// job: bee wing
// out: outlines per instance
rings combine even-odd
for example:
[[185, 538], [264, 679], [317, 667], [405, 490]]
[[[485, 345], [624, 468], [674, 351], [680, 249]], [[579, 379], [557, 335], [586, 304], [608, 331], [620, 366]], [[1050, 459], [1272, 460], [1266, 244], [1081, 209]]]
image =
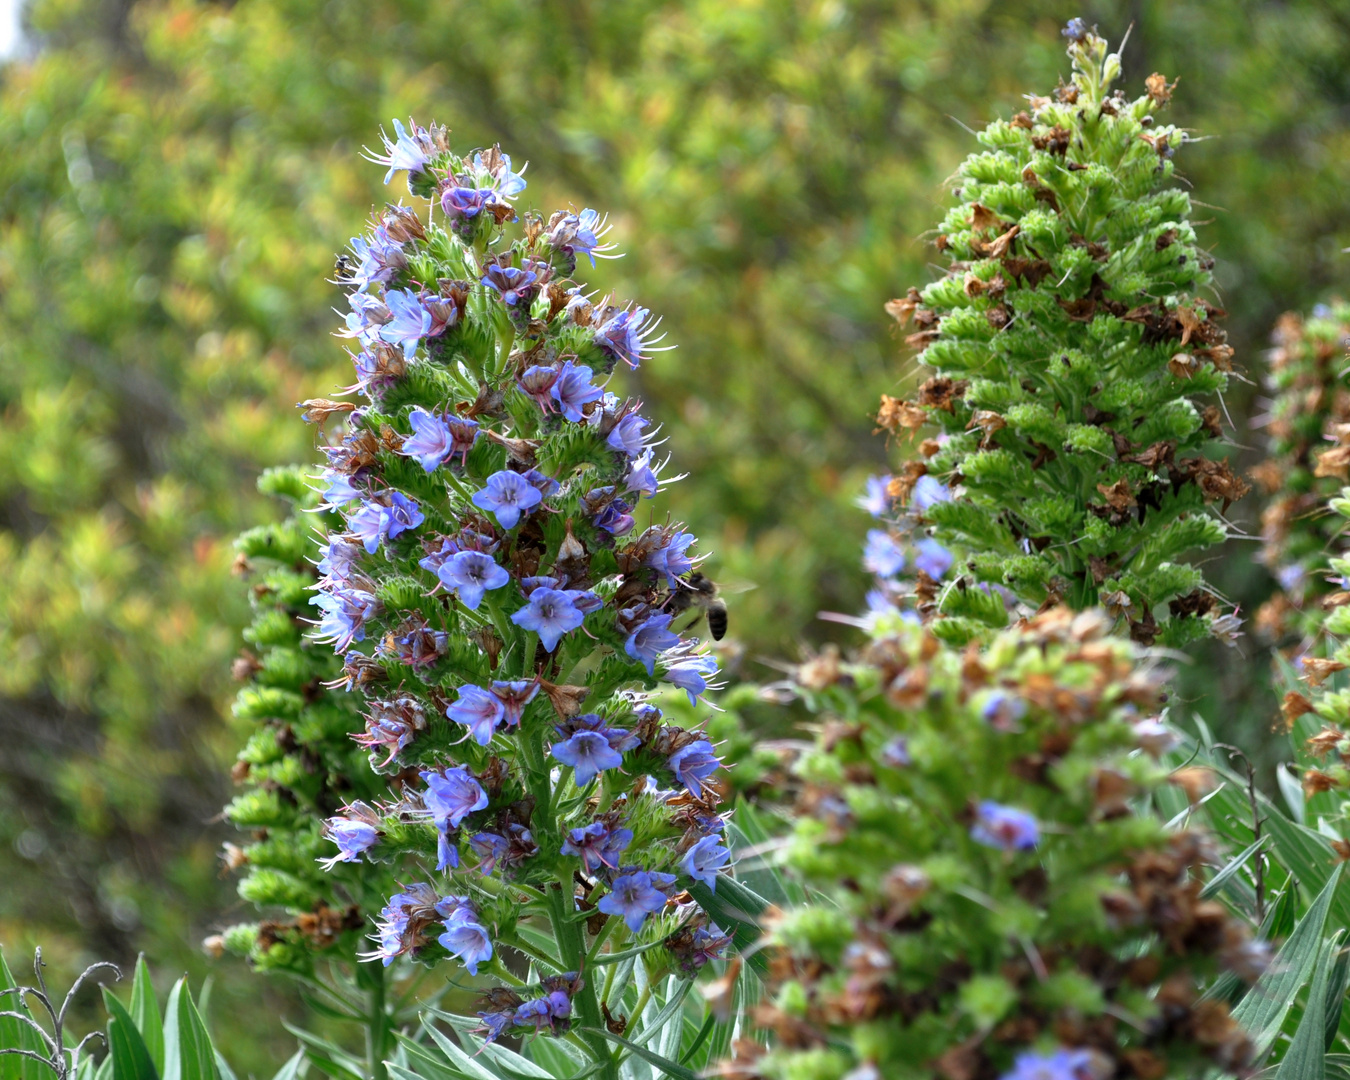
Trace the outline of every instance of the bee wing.
[[756, 583], [743, 579], [732, 578], [728, 580], [718, 576], [715, 580], [717, 584], [719, 594], [723, 596], [736, 595], [751, 591], [759, 587]]

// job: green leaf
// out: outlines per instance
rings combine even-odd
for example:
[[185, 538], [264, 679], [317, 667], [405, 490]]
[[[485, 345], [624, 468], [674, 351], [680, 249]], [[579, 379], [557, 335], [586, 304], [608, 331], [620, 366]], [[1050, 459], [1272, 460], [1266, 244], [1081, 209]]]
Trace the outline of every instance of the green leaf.
[[717, 1021], [715, 1015], [710, 1011], [696, 1037], [682, 1056], [679, 1064], [686, 1064], [691, 1060], [707, 1039]]
[[307, 1008], [319, 1016], [342, 1023], [364, 1022], [364, 1017], [330, 1005], [323, 1001], [313, 994], [301, 991], [300, 996]]
[[143, 953], [137, 959], [131, 992], [131, 1017], [147, 1048], [158, 1073], [164, 1074], [164, 1045], [163, 1022], [147, 965]]
[[[1327, 964], [1320, 962], [1325, 953], [1319, 946], [1314, 963], [1314, 976], [1304, 1012], [1290, 1046], [1273, 1080], [1325, 1080], [1324, 1061], [1324, 1046], [1326, 1022], [1325, 999], [1327, 980]], [[1329, 946], [1332, 951], [1336, 950], [1340, 934]]]
[[1254, 842], [1222, 868], [1203, 888], [1200, 895], [1201, 899], [1207, 899], [1217, 894], [1224, 886], [1267, 841], [1265, 837]]
[[607, 1030], [593, 1029], [585, 1029], [629, 1050], [659, 1070], [661, 1075], [679, 1080], [700, 1080], [699, 1075], [692, 1070]]
[[[29, 1050], [46, 1057], [49, 1052], [37, 1032], [17, 1018], [0, 1016], [0, 1048]], [[40, 1062], [19, 1054], [0, 1054], [0, 1080], [51, 1080], [54, 1072]], [[31, 1012], [22, 995], [12, 993], [0, 997], [0, 1011], [12, 1011], [31, 1017]], [[18, 986], [0, 950], [0, 990]]]
[[[429, 1048], [413, 1041], [404, 1034], [400, 1032], [397, 1037], [407, 1054], [412, 1076], [419, 1076], [425, 1080], [483, 1080], [483, 1070], [474, 1062], [473, 1071], [464, 1070], [442, 1056], [434, 1055]], [[391, 1071], [403, 1072], [394, 1065], [390, 1065]], [[423, 1021], [424, 1027], [428, 1022], [424, 1016]]]
[[[533, 1075], [550, 1078], [575, 1075], [583, 1064], [577, 1059], [574, 1048], [566, 1040], [546, 1038], [537, 1038], [525, 1042], [522, 1048], [521, 1058], [528, 1057], [529, 1061], [543, 1070]], [[490, 1047], [484, 1054], [490, 1054], [495, 1047]]]
[[1326, 1076], [1328, 1080], [1350, 1080], [1350, 1054], [1339, 1053], [1337, 1054], [1328, 1054], [1325, 1059]]
[[108, 1030], [109, 1054], [113, 1062], [113, 1080], [158, 1080], [159, 1074], [150, 1052], [131, 1015], [117, 998], [108, 988], [103, 987], [104, 1005], [109, 1015]]
[[1342, 1017], [1345, 996], [1350, 977], [1350, 950], [1343, 948], [1337, 952], [1335, 963], [1328, 980], [1325, 1002], [1326, 1025], [1324, 1049], [1329, 1052], [1334, 1045]]
[[306, 1058], [314, 1065], [335, 1080], [364, 1080], [365, 1063], [349, 1054], [335, 1043], [294, 1026], [283, 1019], [282, 1024], [285, 1029], [301, 1041], [306, 1050]]
[[[1339, 880], [1339, 860], [1332, 848], [1329, 839], [1316, 831], [1297, 824], [1282, 816], [1272, 814], [1265, 825], [1275, 841], [1274, 854], [1310, 895], [1319, 890], [1333, 877]], [[1341, 888], [1333, 895], [1331, 910], [1336, 926], [1350, 926], [1350, 889]]]
[[[768, 902], [735, 879], [719, 878], [716, 893], [702, 882], [694, 882], [689, 887], [689, 892], [712, 920], [732, 935], [735, 949], [738, 953], [744, 953], [761, 938], [760, 917], [768, 906]], [[763, 979], [768, 973], [768, 957], [762, 950], [746, 955], [747, 965]]]
[[307, 1063], [305, 1050], [301, 1048], [282, 1066], [271, 1080], [299, 1080], [305, 1070]]
[[223, 1080], [216, 1065], [214, 1048], [183, 977], [175, 984], [168, 1001], [164, 1026], [165, 1080]]
[[[1268, 971], [1246, 995], [1233, 1011], [1233, 1018], [1246, 1029], [1256, 1047], [1258, 1057], [1264, 1053], [1278, 1034], [1288, 1012], [1322, 950], [1322, 935], [1332, 898], [1341, 875], [1339, 866], [1274, 958]], [[1317, 1032], [1320, 1040], [1323, 1028], [1319, 1018]], [[1317, 1008], [1321, 1012], [1320, 996]]]
[[617, 964], [647, 952], [665, 946], [664, 939], [615, 952], [602, 954], [591, 961], [592, 966], [601, 966]]
[[645, 1025], [640, 1033], [635, 1033], [633, 1041], [644, 1045], [655, 1035], [664, 1029], [668, 1021], [680, 1011], [683, 1005], [685, 998], [693, 984], [687, 981], [680, 983], [679, 989], [671, 995], [660, 1011], [649, 1023]]
[[396, 1080], [463, 1080], [461, 1074], [448, 1069], [436, 1062], [423, 1062], [420, 1071], [415, 1070], [393, 1062], [386, 1064], [390, 1074]]

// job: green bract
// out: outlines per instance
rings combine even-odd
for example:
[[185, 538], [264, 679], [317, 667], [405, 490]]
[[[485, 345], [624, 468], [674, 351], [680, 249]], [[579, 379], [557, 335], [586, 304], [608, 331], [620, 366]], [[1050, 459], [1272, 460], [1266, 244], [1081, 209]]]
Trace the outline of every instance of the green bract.
[[1179, 561], [1191, 552], [1221, 542], [1228, 533], [1220, 512], [1248, 489], [1224, 462], [1203, 455], [1221, 434], [1220, 407], [1202, 402], [1226, 388], [1233, 353], [1216, 321], [1224, 313], [1196, 294], [1210, 286], [1212, 261], [1196, 242], [1188, 192], [1173, 184], [1173, 151], [1185, 142], [1185, 132], [1156, 121], [1173, 90], [1162, 75], [1149, 76], [1146, 95], [1132, 101], [1108, 88], [1120, 71], [1119, 57], [1093, 32], [1070, 44], [1074, 78], [1008, 121], [994, 121], [977, 137], [986, 149], [967, 158], [955, 176], [955, 204], [940, 225], [936, 245], [950, 260], [945, 277], [887, 306], [898, 321], [915, 323], [908, 342], [931, 373], [911, 403], [885, 397], [879, 421], [894, 432], [936, 424], [944, 434], [928, 441], [891, 488], [902, 504], [925, 473], [945, 479], [957, 497], [924, 510], [924, 519], [965, 568], [955, 587], [920, 601], [961, 620], [938, 632], [951, 639], [967, 638], [981, 622], [1003, 625], [1003, 611], [971, 608], [962, 597], [970, 580], [1005, 587], [1028, 608], [1059, 602], [1079, 609], [1101, 604], [1127, 622], [1134, 639], [1179, 645], [1206, 634], [1217, 613], [1200, 571]]
[[366, 922], [361, 912], [381, 903], [395, 883], [391, 869], [381, 864], [343, 863], [326, 873], [318, 862], [332, 852], [323, 835], [323, 822], [349, 801], [375, 798], [385, 791], [385, 783], [371, 772], [364, 753], [351, 737], [365, 726], [354, 696], [324, 685], [341, 674], [342, 664], [329, 647], [306, 641], [317, 558], [315, 499], [300, 468], [268, 470], [258, 482], [262, 492], [287, 499], [298, 512], [281, 523], [254, 528], [239, 538], [240, 569], [251, 574], [254, 619], [244, 635], [247, 646], [233, 666], [236, 677], [246, 682], [233, 707], [236, 718], [257, 724], [238, 756], [233, 776], [242, 789], [225, 810], [225, 817], [251, 837], [244, 846], [227, 845], [223, 858], [228, 869], [241, 871], [240, 896], [266, 909], [285, 908], [286, 917], [230, 927], [220, 941], [229, 951], [246, 954], [260, 970], [279, 968], [294, 974], [312, 974], [315, 957], [352, 961], [365, 944]]
[[[1350, 682], [1343, 673], [1350, 665], [1350, 558], [1342, 533], [1350, 519], [1350, 486], [1329, 502], [1331, 521], [1339, 525], [1342, 535], [1334, 555], [1309, 570], [1330, 578], [1336, 590], [1307, 612], [1306, 622], [1310, 624], [1311, 640], [1285, 671], [1287, 677], [1283, 711], [1294, 738], [1296, 752], [1308, 763], [1308, 754], [1320, 761], [1304, 773], [1304, 790], [1309, 799], [1308, 813], [1325, 818], [1339, 832], [1344, 832], [1350, 819], [1350, 805], [1345, 798], [1350, 789]], [[1350, 844], [1343, 838], [1336, 849], [1343, 858], [1350, 850]], [[1317, 798], [1328, 791], [1334, 793], [1335, 798]]]
[[1324, 501], [1350, 478], [1350, 389], [1347, 385], [1347, 348], [1350, 344], [1350, 304], [1318, 305], [1308, 320], [1293, 312], [1283, 315], [1275, 327], [1267, 386], [1275, 394], [1265, 421], [1270, 458], [1253, 470], [1253, 475], [1270, 499], [1262, 514], [1262, 560], [1281, 587], [1256, 617], [1257, 626], [1277, 641], [1292, 633], [1316, 632], [1321, 617], [1314, 604], [1332, 590], [1322, 573], [1329, 544], [1345, 525], [1339, 515], [1325, 513]]

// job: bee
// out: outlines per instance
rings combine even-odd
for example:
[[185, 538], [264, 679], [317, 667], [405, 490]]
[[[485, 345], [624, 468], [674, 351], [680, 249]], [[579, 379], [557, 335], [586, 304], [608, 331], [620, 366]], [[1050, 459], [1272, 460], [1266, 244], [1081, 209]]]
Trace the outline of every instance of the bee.
[[335, 273], [336, 277], [340, 282], [350, 277], [353, 268], [351, 260], [347, 255], [343, 254], [336, 255], [335, 266]]
[[673, 593], [666, 606], [666, 611], [675, 617], [696, 607], [706, 618], [709, 630], [714, 640], [721, 640], [728, 630], [728, 612], [725, 602], [720, 598], [718, 586], [709, 578], [700, 572], [693, 572], [687, 580], [687, 587]]

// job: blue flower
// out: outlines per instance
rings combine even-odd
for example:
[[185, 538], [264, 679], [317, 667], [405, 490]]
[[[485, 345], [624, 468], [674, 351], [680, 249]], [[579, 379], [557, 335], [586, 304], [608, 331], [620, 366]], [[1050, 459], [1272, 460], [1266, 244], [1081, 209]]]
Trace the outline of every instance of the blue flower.
[[1060, 33], [1073, 44], [1081, 41], [1088, 35], [1088, 30], [1085, 22], [1082, 18], [1076, 17], [1069, 20], [1066, 26]]
[[623, 761], [622, 755], [613, 748], [603, 734], [592, 731], [580, 731], [570, 736], [565, 742], [551, 745], [552, 756], [563, 764], [572, 766], [575, 771], [575, 782], [580, 787], [585, 787], [603, 770], [619, 767]]
[[625, 651], [627, 655], [643, 663], [649, 676], [654, 675], [654, 667], [657, 657], [663, 652], [680, 644], [680, 637], [669, 630], [672, 618], [669, 614], [660, 613], [652, 615], [635, 627], [625, 643]]
[[388, 539], [394, 539], [403, 532], [417, 527], [423, 523], [425, 517], [416, 502], [396, 490], [389, 494], [390, 504], [386, 509], [384, 531]]
[[952, 553], [935, 540], [930, 538], [920, 539], [914, 546], [916, 551], [914, 562], [915, 568], [935, 580], [940, 580], [952, 566], [954, 559]]
[[533, 1026], [537, 1033], [547, 1027], [552, 1031], [555, 1027], [555, 1022], [559, 1020], [565, 1021], [570, 1017], [572, 1010], [571, 1000], [566, 993], [560, 990], [555, 990], [540, 998], [524, 1003], [517, 1008], [512, 1018], [514, 1024], [523, 1027]]
[[420, 340], [428, 335], [431, 329], [431, 316], [416, 293], [405, 290], [390, 290], [385, 293], [384, 301], [392, 315], [392, 319], [380, 327], [380, 336], [386, 343], [402, 347], [405, 356], [411, 356]]
[[367, 345], [379, 337], [379, 329], [393, 317], [386, 305], [379, 299], [363, 292], [355, 292], [348, 295], [348, 303], [351, 310], [345, 317], [346, 331], [342, 336], [358, 338]]
[[353, 486], [349, 475], [337, 469], [329, 468], [322, 471], [321, 480], [324, 484], [324, 500], [320, 509], [339, 508], [349, 502], [366, 497], [365, 492]]
[[682, 971], [687, 977], [692, 978], [710, 961], [722, 958], [724, 951], [732, 942], [732, 938], [722, 933], [718, 927], [713, 924], [710, 928], [696, 927], [688, 939], [668, 941], [667, 945], [677, 961]]
[[1275, 577], [1281, 589], [1287, 593], [1292, 593], [1298, 590], [1302, 584], [1305, 577], [1305, 569], [1296, 562], [1276, 569]]
[[603, 321], [595, 330], [595, 343], [606, 353], [636, 369], [647, 353], [661, 350], [653, 348], [664, 336], [652, 337], [659, 325], [660, 319], [648, 323], [650, 312], [644, 308], [636, 306], [631, 309], [618, 311]]
[[564, 363], [550, 389], [550, 395], [558, 404], [564, 417], [571, 422], [580, 422], [583, 417], [582, 410], [584, 406], [601, 398], [603, 391], [592, 384], [592, 369], [569, 360]]
[[879, 754], [882, 764], [892, 768], [900, 768], [909, 766], [912, 762], [907, 739], [903, 736], [896, 736], [883, 746]]
[[663, 910], [668, 896], [657, 887], [665, 878], [673, 883], [673, 876], [666, 874], [656, 874], [638, 870], [615, 877], [610, 892], [598, 902], [598, 909], [605, 914], [622, 917], [632, 934], [639, 932], [648, 915]]
[[344, 586], [320, 593], [310, 600], [311, 605], [319, 607], [323, 614], [316, 628], [316, 639], [320, 641], [332, 641], [335, 652], [344, 653], [355, 642], [365, 640], [364, 623], [379, 613], [381, 605], [377, 597], [371, 592], [352, 586]]
[[480, 433], [478, 422], [470, 418], [448, 417], [446, 423], [451, 439], [449, 457], [460, 456], [462, 465], [467, 467], [467, 455], [473, 447]]
[[349, 813], [356, 813], [356, 817], [336, 817], [328, 819], [324, 828], [324, 836], [338, 845], [339, 853], [326, 860], [319, 860], [324, 870], [331, 871], [338, 862], [358, 862], [360, 855], [378, 843], [380, 832], [373, 822], [374, 812], [363, 803], [359, 802], [348, 808]]
[[328, 543], [319, 548], [321, 557], [315, 565], [323, 577], [325, 587], [345, 585], [354, 573], [360, 561], [360, 544], [355, 544], [350, 540], [344, 540], [342, 536], [328, 536]]
[[475, 494], [471, 500], [476, 507], [493, 513], [502, 528], [511, 529], [517, 524], [522, 514], [526, 513], [543, 501], [539, 490], [518, 473], [502, 470], [488, 478], [486, 487]]
[[545, 239], [548, 244], [555, 249], [573, 256], [578, 252], [586, 255], [594, 268], [595, 257], [610, 258], [617, 257], [606, 254], [614, 248], [614, 243], [601, 243], [601, 239], [610, 230], [606, 220], [596, 211], [587, 207], [579, 215], [561, 212], [555, 213], [551, 219]]
[[919, 513], [923, 513], [935, 504], [952, 500], [952, 496], [949, 488], [931, 475], [926, 475], [919, 478], [912, 492], [910, 504], [911, 509]]
[[467, 903], [461, 903], [445, 921], [446, 931], [436, 939], [451, 954], [458, 957], [471, 975], [477, 975], [477, 965], [489, 959], [493, 956], [492, 944], [486, 929], [477, 921], [477, 915]]
[[451, 838], [450, 831], [441, 829], [437, 834], [438, 845], [437, 850], [438, 855], [436, 870], [441, 871], [448, 869], [458, 869], [460, 861], [457, 845]]
[[530, 468], [521, 474], [522, 478], [538, 489], [543, 498], [549, 498], [560, 490], [561, 486], [558, 481], [534, 468]]
[[364, 503], [346, 519], [348, 530], [362, 542], [367, 552], [374, 554], [385, 534], [387, 528], [386, 507], [373, 501]]
[[429, 162], [433, 147], [429, 134], [410, 119], [414, 134], [409, 135], [399, 120], [395, 118], [392, 123], [398, 138], [391, 141], [382, 128], [380, 133], [386, 152], [381, 156], [364, 147], [364, 156], [371, 162], [389, 167], [384, 181], [387, 185], [396, 171], [404, 170], [410, 174], [421, 172]]
[[631, 529], [636, 521], [630, 513], [631, 507], [625, 500], [617, 497], [613, 486], [606, 486], [588, 491], [582, 502], [583, 509], [592, 514], [592, 525], [614, 536], [626, 535]]
[[388, 504], [372, 501], [366, 502], [347, 518], [348, 530], [361, 540], [367, 552], [373, 554], [382, 539], [392, 539], [409, 529], [417, 527], [424, 521], [424, 516], [416, 503], [399, 492], [393, 491], [383, 497], [388, 499]]
[[889, 475], [869, 477], [866, 482], [865, 493], [857, 499], [856, 504], [874, 517], [881, 517], [889, 510], [891, 503], [888, 487], [891, 479]]
[[408, 265], [401, 243], [391, 238], [386, 227], [381, 224], [369, 238], [355, 237], [351, 239], [350, 246], [358, 261], [358, 265], [345, 280], [343, 284], [354, 285], [361, 291], [373, 284], [385, 284]]
[[1004, 1074], [1000, 1080], [1085, 1080], [1094, 1075], [1092, 1054], [1083, 1050], [1069, 1050], [1060, 1048], [1050, 1055], [1045, 1055], [1032, 1051], [1022, 1052], [1015, 1060], [1013, 1070]]
[[643, 430], [649, 426], [649, 421], [636, 413], [627, 413], [613, 426], [606, 439], [606, 444], [613, 449], [622, 453], [631, 458], [636, 457], [644, 451]]
[[555, 411], [553, 402], [552, 389], [559, 377], [559, 370], [551, 366], [532, 365], [523, 372], [518, 381], [521, 390], [533, 399], [545, 413], [551, 413]]
[[509, 727], [517, 726], [521, 722], [524, 707], [537, 696], [540, 688], [539, 680], [494, 681], [491, 686], [491, 692], [503, 703], [503, 723]]
[[643, 564], [665, 575], [668, 587], [675, 588], [675, 579], [692, 570], [693, 563], [684, 553], [697, 539], [690, 533], [676, 530], [670, 531], [659, 526], [652, 526], [639, 540], [637, 546], [647, 547], [655, 535], [660, 537], [650, 548], [643, 560]]
[[395, 384], [407, 369], [401, 352], [381, 342], [367, 342], [367, 346], [359, 354], [352, 356], [357, 381], [348, 391], [358, 389], [373, 400], [379, 393]]
[[446, 708], [446, 714], [449, 719], [467, 727], [475, 741], [482, 746], [487, 746], [505, 715], [505, 709], [501, 701], [496, 695], [477, 686], [469, 684], [460, 688], [457, 701]]
[[474, 229], [478, 218], [484, 208], [495, 202], [495, 192], [490, 188], [480, 188], [457, 185], [453, 185], [444, 190], [441, 197], [441, 206], [459, 236], [467, 242], [472, 242]]
[[510, 156], [495, 149], [486, 160], [481, 152], [474, 155], [473, 165], [475, 170], [480, 176], [491, 177], [494, 193], [506, 199], [513, 199], [526, 189], [527, 185], [522, 176], [526, 166], [518, 173], [512, 172]]
[[1037, 845], [1039, 837], [1038, 823], [1033, 816], [1024, 811], [986, 800], [979, 804], [975, 821], [970, 830], [971, 837], [979, 843], [1007, 851], [1032, 849]]
[[719, 868], [730, 862], [731, 854], [728, 848], [719, 843], [718, 837], [711, 835], [702, 838], [687, 851], [681, 863], [682, 868], [688, 876], [707, 885], [711, 890], [715, 891]]
[[625, 479], [625, 490], [637, 492], [641, 496], [652, 498], [660, 491], [660, 482], [652, 465], [652, 450], [649, 448], [640, 456], [631, 462], [630, 469]]
[[1000, 691], [994, 691], [985, 702], [981, 710], [984, 720], [997, 730], [1004, 731], [1015, 731], [1019, 722], [1023, 719], [1027, 711], [1025, 699]]
[[438, 578], [448, 589], [455, 592], [465, 607], [476, 611], [487, 591], [495, 590], [505, 585], [510, 579], [510, 574], [489, 555], [475, 551], [459, 551], [443, 563], [437, 571]]
[[444, 773], [424, 770], [419, 774], [427, 787], [423, 795], [424, 802], [438, 829], [442, 830], [458, 828], [466, 816], [488, 806], [487, 793], [463, 766], [447, 769]]
[[403, 441], [400, 453], [418, 461], [427, 473], [433, 472], [450, 454], [452, 439], [450, 431], [443, 419], [417, 405], [410, 413], [408, 419], [414, 433]]
[[668, 763], [671, 770], [682, 784], [697, 798], [703, 798], [704, 783], [721, 765], [711, 743], [706, 740], [699, 740], [683, 747], [670, 756]]
[[538, 290], [533, 287], [538, 280], [538, 275], [531, 270], [495, 263], [487, 265], [485, 274], [481, 279], [481, 283], [497, 292], [508, 306], [531, 303]]
[[575, 731], [587, 731], [594, 732], [604, 737], [612, 749], [621, 753], [636, 748], [639, 744], [639, 739], [626, 729], [609, 727], [599, 715], [593, 712], [572, 717], [566, 724], [555, 728], [560, 737], [566, 738]]
[[491, 832], [480, 832], [470, 837], [468, 841], [470, 848], [479, 858], [479, 870], [485, 875], [490, 875], [496, 867], [497, 862], [505, 857], [509, 848], [509, 842], [506, 837]]
[[511, 1013], [481, 1011], [476, 1013], [481, 1022], [481, 1026], [472, 1030], [472, 1033], [482, 1036], [485, 1043], [491, 1043], [502, 1037], [513, 1022], [513, 1017]]
[[619, 857], [632, 841], [633, 835], [631, 830], [624, 828], [613, 828], [602, 822], [594, 822], [586, 826], [571, 829], [561, 847], [561, 854], [581, 857], [585, 871], [591, 874], [598, 873], [601, 867], [617, 868]]
[[670, 663], [662, 678], [688, 693], [691, 706], [697, 704], [698, 697], [708, 689], [708, 677], [719, 672], [717, 661], [712, 656], [688, 654]]
[[562, 636], [582, 625], [585, 615], [578, 607], [570, 592], [541, 586], [530, 594], [528, 605], [511, 615], [511, 621], [527, 630], [536, 631], [547, 652], [553, 652]]
[[884, 578], [893, 577], [903, 569], [906, 562], [904, 552], [888, 532], [878, 529], [868, 530], [866, 544], [863, 557], [863, 569]]
[[431, 885], [423, 883], [414, 883], [404, 887], [404, 891], [393, 895], [383, 909], [377, 922], [375, 939], [378, 943], [378, 949], [360, 958], [381, 958], [385, 967], [390, 965], [397, 956], [424, 943], [422, 929], [437, 916], [445, 918], [447, 901], [453, 902], [456, 898], [440, 899]]
[[343, 539], [339, 536], [330, 536], [327, 543], [320, 547], [321, 557], [316, 566], [327, 583], [342, 583], [347, 581], [360, 560], [361, 546]]

